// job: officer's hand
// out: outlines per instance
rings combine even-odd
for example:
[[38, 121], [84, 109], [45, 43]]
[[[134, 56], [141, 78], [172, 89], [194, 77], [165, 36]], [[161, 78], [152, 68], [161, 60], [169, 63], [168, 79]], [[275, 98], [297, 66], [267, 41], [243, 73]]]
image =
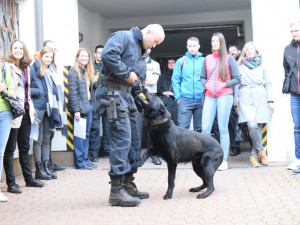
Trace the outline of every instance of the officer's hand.
[[131, 71], [130, 74], [130, 76], [124, 80], [127, 81], [125, 82], [131, 83], [135, 82], [137, 80], [137, 76], [136, 73]]

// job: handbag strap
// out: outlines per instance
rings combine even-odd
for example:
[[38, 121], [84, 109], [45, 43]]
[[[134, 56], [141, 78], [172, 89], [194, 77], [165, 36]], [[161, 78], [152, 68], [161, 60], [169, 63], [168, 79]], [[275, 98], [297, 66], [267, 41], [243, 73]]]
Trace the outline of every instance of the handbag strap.
[[211, 71], [208, 77], [206, 83], [208, 81], [212, 74], [215, 70], [219, 63], [219, 61], [217, 61], [216, 65], [214, 67]]

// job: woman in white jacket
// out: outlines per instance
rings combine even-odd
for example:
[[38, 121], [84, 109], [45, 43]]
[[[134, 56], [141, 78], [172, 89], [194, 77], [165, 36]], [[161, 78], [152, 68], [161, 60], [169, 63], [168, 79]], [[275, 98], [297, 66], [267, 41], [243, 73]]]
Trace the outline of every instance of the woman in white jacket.
[[238, 123], [247, 123], [248, 128], [252, 143], [252, 147], [250, 161], [253, 167], [257, 167], [261, 165], [258, 162], [258, 154], [263, 165], [268, 165], [268, 159], [266, 155], [266, 149], [263, 147], [261, 142], [262, 138], [262, 128], [264, 123], [268, 123], [274, 110], [272, 91], [272, 85], [269, 74], [263, 62], [262, 57], [257, 49], [256, 45], [252, 42], [245, 43], [245, 45], [238, 61], [241, 78], [241, 83], [236, 88], [237, 95], [239, 103], [238, 104], [238, 108], [239, 118]]

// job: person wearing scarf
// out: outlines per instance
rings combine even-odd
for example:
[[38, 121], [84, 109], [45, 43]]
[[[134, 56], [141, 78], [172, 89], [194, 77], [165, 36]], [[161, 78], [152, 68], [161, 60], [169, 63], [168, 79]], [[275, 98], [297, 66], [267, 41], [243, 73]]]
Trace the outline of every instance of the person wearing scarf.
[[235, 106], [238, 106], [237, 111], [239, 115], [238, 123], [247, 123], [250, 137], [252, 141], [252, 146], [250, 158], [251, 166], [256, 167], [260, 166], [258, 158], [260, 157], [261, 163], [264, 165], [268, 165], [268, 159], [266, 155], [266, 150], [262, 145], [262, 129], [263, 125], [271, 120], [271, 116], [274, 111], [274, 103], [272, 93], [272, 83], [268, 71], [263, 63], [262, 57], [257, 49], [256, 45], [252, 42], [245, 43], [245, 45], [238, 61], [239, 68], [241, 75], [241, 83], [235, 87], [238, 104], [235, 98]]
[[64, 122], [63, 110], [64, 96], [62, 85], [56, 80], [57, 74], [56, 68], [53, 64], [55, 55], [53, 49], [44, 46], [41, 50], [39, 59], [35, 62], [31, 68], [31, 93], [36, 113], [35, 122], [39, 128], [38, 140], [34, 140], [33, 145], [33, 152], [37, 170], [36, 171], [36, 178], [44, 180], [57, 179], [57, 175], [49, 166], [50, 140], [51, 130], [62, 127]]

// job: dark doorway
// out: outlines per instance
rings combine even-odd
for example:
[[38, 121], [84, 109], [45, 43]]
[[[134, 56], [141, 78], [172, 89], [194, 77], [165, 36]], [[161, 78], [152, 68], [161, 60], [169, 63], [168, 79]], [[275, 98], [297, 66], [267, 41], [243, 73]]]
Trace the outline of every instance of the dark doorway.
[[178, 58], [184, 55], [187, 51], [186, 46], [186, 42], [188, 38], [193, 36], [198, 38], [200, 41], [200, 51], [205, 56], [211, 53], [211, 38], [213, 33], [220, 32], [225, 36], [227, 46], [234, 44], [238, 45], [243, 48], [244, 43], [244, 39], [243, 24], [230, 24], [228, 25], [201, 26], [193, 27], [164, 28], [166, 36], [164, 42], [160, 45], [153, 49], [152, 48], [151, 57], [152, 58], [157, 61], [161, 64], [161, 70], [165, 69], [167, 60], [168, 58], [173, 57]]

